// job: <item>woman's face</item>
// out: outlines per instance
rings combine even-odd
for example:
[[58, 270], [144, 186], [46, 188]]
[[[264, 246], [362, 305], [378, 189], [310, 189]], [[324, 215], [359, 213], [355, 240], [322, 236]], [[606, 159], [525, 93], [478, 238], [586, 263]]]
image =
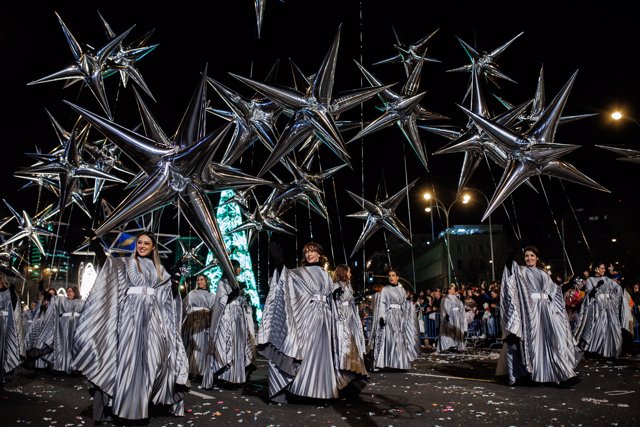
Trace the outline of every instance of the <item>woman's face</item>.
[[392, 271], [391, 270], [388, 274], [388, 279], [390, 284], [396, 285], [398, 282], [399, 278], [396, 272]]
[[71, 300], [75, 299], [75, 293], [73, 289], [73, 288], [69, 287], [71, 288], [67, 288], [66, 293], [67, 291], [67, 297], [70, 301]]
[[526, 251], [524, 255], [524, 258], [526, 266], [531, 267], [535, 267], [537, 263], [538, 259], [537, 255], [534, 252], [530, 251]]
[[640, 286], [639, 284], [635, 284], [633, 288], [634, 293], [635, 292], [639, 292], [640, 290]]
[[600, 264], [595, 270], [595, 273], [596, 275], [601, 277], [605, 275], [606, 268], [604, 264]]
[[146, 257], [150, 256], [153, 251], [155, 247], [152, 240], [149, 236], [145, 235], [140, 235], [137, 241], [136, 246], [137, 255], [141, 257]]
[[351, 280], [352, 274], [350, 269], [349, 267], [346, 274], [348, 281], [350, 281]]
[[205, 277], [205, 276], [200, 275], [199, 277], [198, 275], [196, 282], [197, 288], [202, 289], [206, 289], [208, 285], [207, 280]]
[[451, 287], [451, 288], [448, 289], [448, 294], [451, 295], [455, 295], [456, 293], [456, 288]]
[[311, 264], [319, 262], [320, 256], [316, 248], [308, 248], [304, 250], [304, 255], [307, 263]]

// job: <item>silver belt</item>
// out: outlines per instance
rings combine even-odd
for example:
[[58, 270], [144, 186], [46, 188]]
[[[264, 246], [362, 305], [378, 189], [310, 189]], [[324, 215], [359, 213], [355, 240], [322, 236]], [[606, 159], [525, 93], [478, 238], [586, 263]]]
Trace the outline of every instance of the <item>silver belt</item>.
[[80, 313], [78, 312], [66, 312], [60, 315], [62, 316], [59, 317], [71, 317], [71, 316], [75, 317], [79, 317], [80, 315]]
[[548, 298], [548, 294], [544, 293], [532, 293], [531, 296], [532, 299], [546, 299]]
[[8, 311], [4, 310], [0, 310], [0, 315], [4, 316], [8, 316]]
[[611, 299], [610, 294], [606, 293], [598, 293], [596, 297], [599, 299]]
[[154, 288], [145, 286], [140, 286], [136, 287], [129, 287], [127, 291], [127, 294], [136, 294], [149, 295], [153, 295], [155, 292]]
[[327, 302], [326, 297], [325, 295], [319, 294], [314, 294], [312, 297], [313, 300], [316, 300], [322, 302]]
[[193, 312], [200, 311], [204, 311], [204, 310], [208, 311], [210, 310], [206, 307], [195, 307], [191, 308], [192, 313]]
[[344, 306], [346, 306], [350, 304], [350, 301], [343, 301], [340, 303]]
[[389, 304], [389, 308], [394, 309], [400, 309], [403, 307], [399, 304]]

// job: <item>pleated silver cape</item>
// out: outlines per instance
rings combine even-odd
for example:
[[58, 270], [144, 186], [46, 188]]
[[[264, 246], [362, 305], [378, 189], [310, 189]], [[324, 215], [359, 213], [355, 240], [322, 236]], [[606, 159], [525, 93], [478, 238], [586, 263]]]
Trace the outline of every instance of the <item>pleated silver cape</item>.
[[546, 272], [538, 268], [521, 266], [513, 261], [511, 273], [506, 267], [502, 279], [500, 300], [502, 329], [504, 337], [512, 333], [520, 339], [518, 343], [513, 345], [504, 344], [495, 375], [508, 375], [509, 383], [513, 384], [517, 379], [530, 375], [532, 381], [543, 383], [548, 382], [560, 383], [576, 375], [575, 369], [580, 358], [580, 354], [572, 335], [565, 307], [565, 301], [561, 288], [554, 283]]
[[[149, 403], [171, 405], [174, 415], [184, 415], [183, 393], [177, 390], [177, 385], [188, 386], [188, 363], [180, 332], [181, 320], [179, 306], [172, 296], [170, 277], [165, 271], [162, 280], [159, 280], [152, 260], [145, 258], [140, 259], [141, 272], [139, 272], [134, 257], [108, 259], [98, 275], [86, 302], [76, 330], [73, 349], [75, 366], [87, 379], [110, 397], [113, 415], [127, 419], [143, 419], [149, 417]], [[138, 293], [128, 290], [135, 287], [147, 287], [147, 292]]]
[[339, 390], [349, 384], [351, 377], [335, 366], [332, 345], [333, 317], [329, 300], [333, 289], [333, 284], [327, 272], [318, 266], [308, 266], [289, 270], [284, 267], [279, 278], [275, 273], [271, 281], [271, 287], [264, 306], [263, 315], [258, 334], [259, 352], [269, 360], [269, 395], [272, 399], [286, 391], [298, 396], [322, 399], [329, 399], [338, 397]]
[[242, 294], [229, 303], [228, 296], [233, 290], [226, 279], [222, 279], [218, 283], [216, 291], [215, 305], [213, 311], [211, 329], [211, 338], [208, 369], [205, 373], [202, 382], [202, 388], [212, 388], [217, 378], [230, 383], [241, 384], [246, 382], [248, 369], [255, 360], [256, 337], [255, 326], [252, 315], [252, 310]]
[[[622, 330], [624, 323], [626, 308], [624, 304], [622, 287], [608, 277], [588, 277], [585, 286], [585, 297], [581, 305], [579, 313], [579, 322], [574, 334], [580, 348], [585, 351], [610, 358], [619, 356], [622, 349]], [[599, 280], [603, 280], [603, 285], [599, 287], [593, 297], [589, 296], [590, 291], [596, 287]]]
[[466, 351], [465, 336], [468, 326], [464, 303], [455, 295], [446, 294], [441, 300], [440, 315], [440, 321], [439, 338], [437, 346], [437, 353], [445, 351], [453, 348], [458, 351]]
[[75, 371], [75, 367], [72, 362], [72, 350], [74, 335], [78, 320], [83, 308], [85, 301], [81, 299], [70, 300], [62, 296], [52, 296], [38, 335], [32, 344], [32, 348], [41, 349], [52, 349], [52, 351], [44, 355], [42, 359], [51, 364], [53, 370], [63, 372], [69, 374]]
[[353, 289], [349, 283], [338, 282], [335, 287], [339, 286], [343, 289], [343, 293], [339, 299], [332, 302], [333, 307], [335, 331], [334, 333], [336, 364], [342, 371], [348, 371], [366, 378], [368, 375], [365, 364], [364, 357], [366, 351], [366, 347], [362, 323], [359, 316], [358, 309], [354, 301]]
[[[411, 368], [410, 363], [416, 359], [420, 352], [420, 346], [418, 320], [413, 304], [406, 299], [406, 291], [399, 285], [386, 285], [381, 291], [374, 295], [373, 320], [369, 350], [373, 351], [373, 366], [375, 370], [389, 368], [406, 370]], [[384, 328], [380, 326], [380, 318], [384, 318], [385, 324]]]
[[21, 308], [19, 302], [17, 303], [15, 309], [12, 304], [10, 292], [7, 288], [7, 290], [0, 292], [0, 381], [3, 381], [6, 375], [12, 372], [20, 363], [21, 340], [22, 332], [21, 334], [22, 323]]
[[189, 373], [193, 375], [204, 375], [207, 369], [207, 351], [210, 339], [211, 313], [214, 306], [215, 295], [207, 290], [199, 289], [194, 289], [187, 294], [183, 302], [183, 308], [184, 318], [182, 324], [182, 337], [189, 363]]

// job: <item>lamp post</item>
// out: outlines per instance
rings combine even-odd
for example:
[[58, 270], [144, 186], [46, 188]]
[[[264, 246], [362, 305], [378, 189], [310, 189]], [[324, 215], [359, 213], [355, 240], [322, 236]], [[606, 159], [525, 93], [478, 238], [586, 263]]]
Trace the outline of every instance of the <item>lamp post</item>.
[[[424, 199], [428, 201], [433, 202], [435, 207], [445, 214], [445, 219], [446, 223], [445, 236], [445, 242], [447, 249], [447, 254], [448, 260], [447, 264], [448, 268], [448, 283], [451, 283], [452, 261], [450, 249], [449, 232], [449, 214], [451, 209], [456, 202], [461, 200], [458, 198], [454, 199], [448, 207], [447, 207], [439, 200], [427, 192], [423, 194]], [[424, 209], [426, 212], [431, 213], [431, 206]], [[464, 199], [461, 202], [465, 204], [469, 201]]]
[[[489, 231], [490, 249], [491, 265], [492, 281], [495, 281], [495, 269], [494, 254], [492, 232], [492, 226], [491, 213], [488, 217], [489, 225]], [[470, 192], [475, 192], [479, 194], [483, 197], [489, 207], [489, 200], [487, 196], [480, 190], [474, 189], [465, 189], [465, 191]], [[470, 200], [470, 196], [464, 193], [463, 198], [467, 198], [467, 201]]]

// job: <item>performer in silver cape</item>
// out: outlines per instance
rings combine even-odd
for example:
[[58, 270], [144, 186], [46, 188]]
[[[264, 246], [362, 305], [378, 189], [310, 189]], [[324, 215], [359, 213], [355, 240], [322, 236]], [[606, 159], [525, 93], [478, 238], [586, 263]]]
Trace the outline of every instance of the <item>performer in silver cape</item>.
[[448, 351], [460, 352], [466, 350], [465, 335], [468, 328], [466, 314], [464, 304], [457, 295], [457, 285], [453, 283], [447, 287], [447, 294], [442, 298], [440, 310], [440, 322], [439, 337], [437, 347], [437, 352], [440, 353]]
[[514, 260], [505, 269], [502, 279], [500, 301], [501, 319], [504, 343], [496, 371], [497, 376], [507, 375], [509, 384], [544, 383], [551, 383], [562, 386], [569, 386], [578, 382], [579, 378], [575, 370], [580, 358], [580, 353], [574, 341], [565, 307], [564, 297], [560, 286], [556, 285], [545, 271], [538, 267], [539, 261], [539, 249], [528, 245], [524, 250], [524, 258], [526, 266], [519, 266]]
[[606, 269], [604, 263], [597, 263], [595, 267], [595, 275], [587, 279], [584, 290], [585, 296], [582, 302], [579, 313], [579, 322], [574, 334], [579, 347], [586, 352], [599, 355], [606, 358], [615, 358], [620, 355], [622, 348], [622, 332], [625, 315], [623, 297], [623, 288], [617, 283], [605, 275]]
[[287, 402], [289, 395], [320, 399], [329, 399], [338, 397], [340, 389], [347, 386], [351, 378], [341, 372], [336, 365], [332, 347], [333, 316], [329, 300], [334, 287], [331, 278], [323, 266], [326, 258], [322, 254], [322, 248], [318, 243], [310, 242], [303, 247], [303, 266], [289, 270], [285, 266], [278, 278], [275, 273], [264, 306], [262, 321], [258, 333], [258, 351], [269, 360], [269, 397], [274, 402]]
[[355, 387], [363, 388], [368, 380], [368, 374], [365, 363], [366, 346], [362, 323], [358, 312], [357, 301], [364, 298], [355, 295], [350, 281], [351, 277], [351, 269], [345, 264], [339, 264], [334, 271], [335, 288], [333, 292], [333, 306], [335, 333], [334, 333], [336, 365], [341, 370], [352, 374], [354, 378], [359, 380], [353, 383]]
[[131, 257], [109, 258], [102, 268], [87, 299], [76, 330], [74, 345], [74, 362], [77, 368], [97, 389], [94, 395], [94, 420], [103, 421], [110, 419], [107, 407], [111, 407], [111, 413], [120, 418], [133, 420], [149, 418], [149, 404], [169, 405], [172, 413], [177, 416], [184, 415], [183, 396], [188, 387], [188, 363], [180, 332], [181, 317], [172, 293], [170, 276], [160, 263], [155, 236], [147, 231], [137, 235], [135, 251]]
[[389, 283], [374, 297], [373, 316], [373, 323], [369, 345], [369, 350], [373, 352], [373, 372], [383, 369], [392, 369], [407, 370], [411, 368], [410, 363], [416, 359], [420, 352], [420, 343], [417, 317], [413, 304], [407, 300], [404, 288], [399, 285], [400, 273], [396, 270], [391, 268], [388, 272]]
[[0, 274], [0, 389], [7, 380], [12, 371], [21, 363], [20, 353], [21, 349], [22, 326], [21, 307], [15, 290], [11, 288], [4, 275]]
[[81, 297], [78, 286], [73, 285], [67, 288], [67, 297], [56, 295], [51, 297], [49, 304], [38, 335], [32, 344], [32, 348], [42, 350], [43, 354], [42, 359], [50, 364], [52, 370], [70, 374], [76, 371], [75, 367], [72, 362], [72, 350], [75, 330], [85, 302]]
[[182, 337], [189, 363], [189, 373], [193, 376], [203, 376], [207, 369], [207, 352], [210, 342], [211, 312], [214, 306], [215, 297], [209, 288], [209, 280], [205, 274], [198, 274], [196, 281], [196, 289], [194, 289], [187, 294], [183, 302], [183, 307], [184, 319], [182, 325]]
[[[252, 314], [252, 309], [243, 293], [243, 289], [233, 289], [225, 276], [217, 284], [215, 303], [212, 313], [210, 348], [208, 352], [209, 358], [209, 364], [202, 381], [202, 388], [212, 388], [218, 379], [231, 384], [244, 384], [248, 379], [248, 374], [254, 366], [256, 341], [255, 326]], [[231, 261], [237, 277], [241, 272], [241, 264], [233, 258]]]

